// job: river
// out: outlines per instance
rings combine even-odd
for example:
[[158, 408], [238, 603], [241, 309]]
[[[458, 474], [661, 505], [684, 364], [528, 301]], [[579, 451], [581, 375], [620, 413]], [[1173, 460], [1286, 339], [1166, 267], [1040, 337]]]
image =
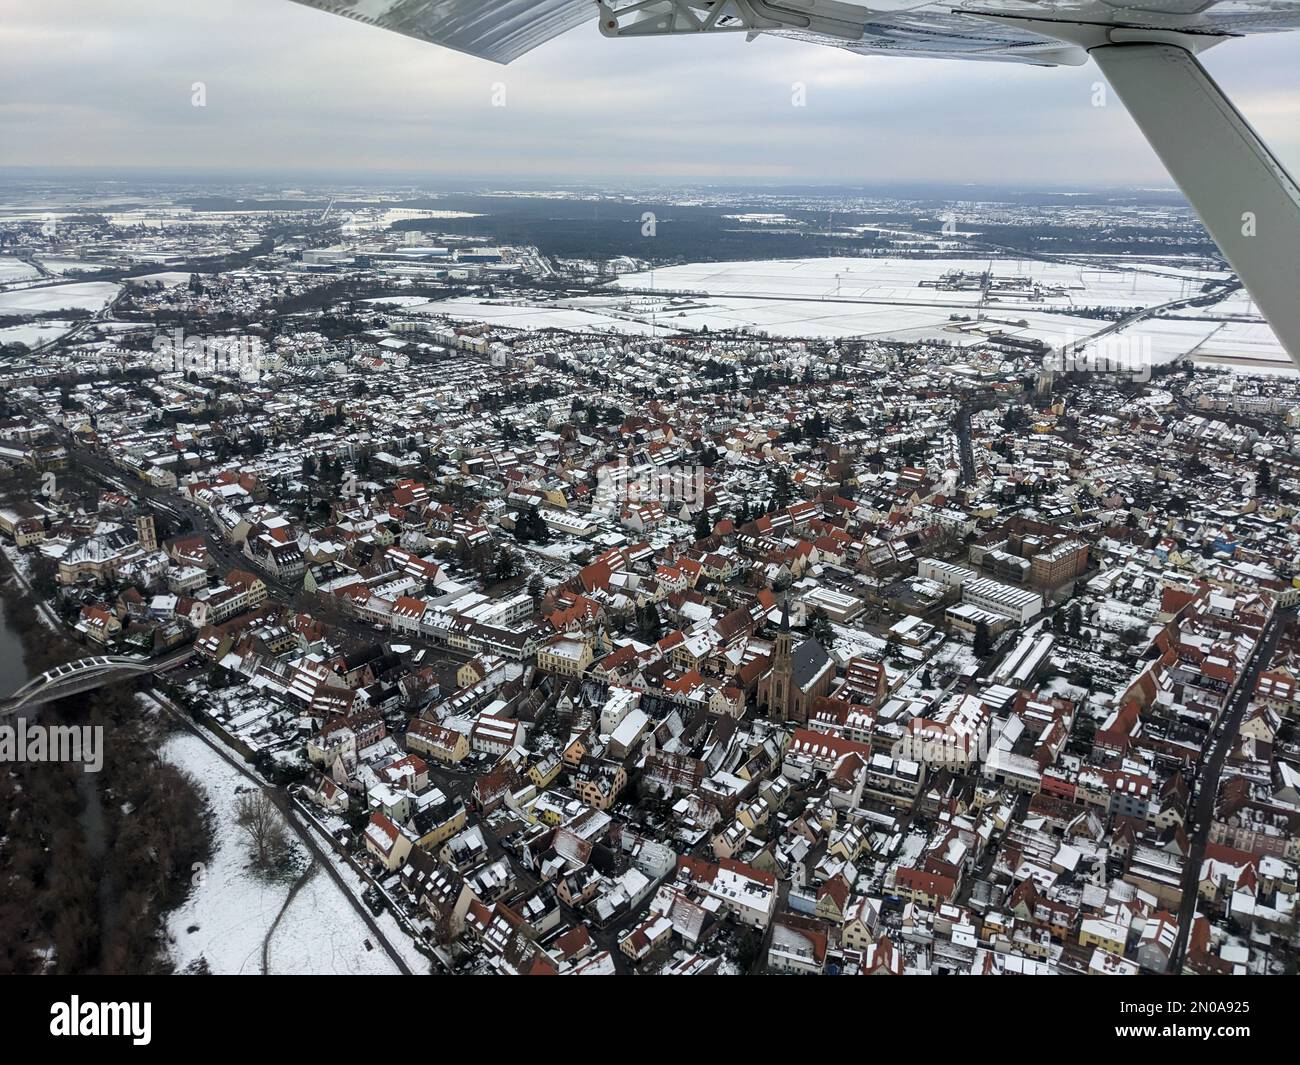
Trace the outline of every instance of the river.
[[[101, 868], [107, 848], [107, 836], [104, 810], [98, 775], [78, 772], [74, 775], [75, 786], [82, 806], [77, 819], [85, 838], [86, 852], [96, 869]], [[26, 684], [31, 675], [26, 665], [24, 648], [19, 633], [7, 618], [4, 601], [0, 598], [0, 699]], [[116, 915], [116, 893], [108, 877], [99, 876], [97, 891], [100, 909], [101, 929], [111, 928]], [[46, 723], [52, 723], [50, 718], [58, 719], [58, 710], [52, 705], [45, 709]], [[42, 712], [38, 709], [20, 714], [33, 720]]]
[[7, 696], [27, 682], [29, 675], [25, 662], [24, 648], [18, 634], [10, 625], [6, 616], [4, 602], [0, 598], [0, 697]]

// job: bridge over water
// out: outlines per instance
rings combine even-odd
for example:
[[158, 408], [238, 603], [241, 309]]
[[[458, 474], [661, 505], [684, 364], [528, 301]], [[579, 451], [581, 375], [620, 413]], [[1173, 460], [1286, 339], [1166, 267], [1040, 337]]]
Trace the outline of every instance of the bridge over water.
[[192, 648], [186, 647], [158, 659], [132, 655], [104, 655], [88, 657], [54, 667], [33, 678], [0, 703], [0, 720], [9, 717], [21, 710], [75, 694], [81, 694], [129, 677], [166, 670], [185, 662], [192, 655]]

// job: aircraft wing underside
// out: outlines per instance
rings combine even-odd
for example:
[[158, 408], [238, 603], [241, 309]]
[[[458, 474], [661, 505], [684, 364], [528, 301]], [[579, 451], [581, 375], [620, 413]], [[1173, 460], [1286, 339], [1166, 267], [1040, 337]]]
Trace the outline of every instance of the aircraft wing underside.
[[[736, 30], [769, 33], [870, 54], [1023, 62], [1042, 64], [1083, 62], [1056, 39], [1015, 23], [989, 21], [981, 16], [1146, 28], [1218, 35], [1239, 35], [1300, 29], [1300, 0], [1139, 0], [1129, 4], [1104, 0], [882, 0], [606, 0], [604, 12], [595, 0], [294, 0], [299, 3], [493, 61], [507, 63], [571, 29], [611, 13], [620, 16], [618, 36]], [[827, 11], [834, 26], [828, 33], [817, 25]]]

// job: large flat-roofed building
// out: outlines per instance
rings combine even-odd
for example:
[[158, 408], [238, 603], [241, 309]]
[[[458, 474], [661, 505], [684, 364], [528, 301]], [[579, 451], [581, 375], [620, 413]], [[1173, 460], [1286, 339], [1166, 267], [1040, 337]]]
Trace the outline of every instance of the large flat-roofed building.
[[865, 605], [861, 599], [826, 587], [816, 587], [802, 596], [802, 602], [811, 610], [822, 609], [832, 621], [845, 624], [861, 613]]
[[1028, 687], [1032, 685], [1036, 677], [1050, 662], [1051, 651], [1055, 645], [1055, 639], [1050, 633], [1028, 634], [1023, 636], [1015, 647], [998, 666], [993, 677], [1000, 682], [1013, 684], [1018, 687]]
[[1023, 624], [1043, 610], [1043, 599], [1041, 594], [1026, 589], [1014, 587], [986, 578], [980, 578], [962, 584], [962, 601], [980, 608], [1001, 615]]
[[580, 676], [590, 665], [593, 658], [591, 647], [586, 641], [562, 636], [537, 649], [537, 665], [541, 669], [567, 676]]
[[968, 581], [979, 578], [977, 572], [968, 567], [931, 558], [924, 558], [919, 561], [918, 575], [923, 578], [934, 581], [948, 588], [960, 587]]
[[996, 637], [1013, 625], [1013, 620], [1005, 615], [982, 609], [967, 602], [949, 607], [945, 613], [945, 620], [950, 630], [968, 642], [974, 642], [980, 622], [986, 626], [989, 636]]

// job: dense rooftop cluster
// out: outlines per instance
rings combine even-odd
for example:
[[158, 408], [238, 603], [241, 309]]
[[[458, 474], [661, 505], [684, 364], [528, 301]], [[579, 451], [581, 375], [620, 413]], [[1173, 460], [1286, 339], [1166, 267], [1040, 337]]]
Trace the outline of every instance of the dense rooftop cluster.
[[[421, 952], [447, 971], [518, 973], [1262, 973], [1294, 970], [1300, 829], [1297, 411], [1294, 381], [1165, 366], [1150, 380], [1044, 370], [1035, 347], [759, 337], [751, 333], [595, 334], [467, 322], [443, 315], [432, 296], [375, 289], [406, 246], [377, 241], [363, 262], [272, 250], [223, 273], [134, 286], [107, 319], [11, 362], [0, 423], [0, 460], [13, 472], [0, 514], [5, 553], [51, 609], [92, 646], [161, 657], [192, 647], [191, 660], [158, 685], [286, 793]], [[445, 262], [435, 283], [489, 285], [517, 271], [538, 280], [533, 249], [416, 255]], [[184, 334], [214, 320], [232, 324], [187, 346]]]

